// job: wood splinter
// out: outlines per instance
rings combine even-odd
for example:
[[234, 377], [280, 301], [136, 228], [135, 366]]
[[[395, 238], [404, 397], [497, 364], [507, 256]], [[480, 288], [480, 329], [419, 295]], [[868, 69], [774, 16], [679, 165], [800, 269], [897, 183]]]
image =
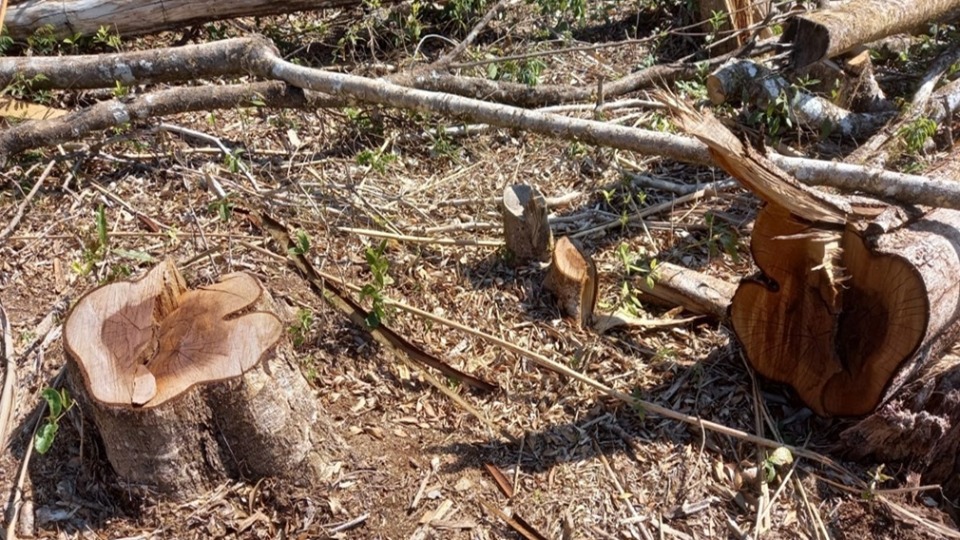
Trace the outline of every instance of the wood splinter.
[[552, 261], [543, 285], [555, 295], [563, 313], [577, 321], [581, 328], [592, 327], [597, 297], [597, 271], [592, 259], [580, 250], [578, 246], [566, 236], [557, 241], [552, 257]]

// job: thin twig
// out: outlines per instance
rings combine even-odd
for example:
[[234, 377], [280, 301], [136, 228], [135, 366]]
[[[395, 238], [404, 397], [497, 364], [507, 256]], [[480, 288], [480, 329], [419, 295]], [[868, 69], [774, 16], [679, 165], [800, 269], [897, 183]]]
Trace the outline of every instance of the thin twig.
[[426, 237], [402, 235], [367, 229], [343, 227], [340, 227], [336, 230], [343, 232], [366, 236], [374, 238], [389, 239], [398, 241], [419, 244], [473, 246], [500, 247], [504, 245], [504, 242], [500, 240], [483, 240], [461, 239]]
[[40, 176], [18, 208], [16, 213], [7, 227], [0, 232], [0, 242], [2, 242], [15, 230], [22, 218], [25, 212], [27, 207], [42, 186], [44, 182], [51, 172], [56, 161], [52, 160], [48, 164]]
[[10, 425], [13, 420], [12, 416], [15, 399], [17, 377], [14, 345], [10, 322], [2, 303], [0, 303], [0, 337], [2, 337], [2, 361], [4, 365], [4, 378], [2, 392], [0, 396], [0, 449], [6, 448]]

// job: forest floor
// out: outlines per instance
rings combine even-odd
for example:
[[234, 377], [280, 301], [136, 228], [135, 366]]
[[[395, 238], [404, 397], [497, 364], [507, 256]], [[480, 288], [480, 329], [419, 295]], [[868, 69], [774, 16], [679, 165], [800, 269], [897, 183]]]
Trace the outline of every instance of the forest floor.
[[[174, 116], [91, 137], [98, 153], [73, 145], [22, 154], [0, 176], [0, 225], [6, 225], [48, 162], [57, 157], [49, 177], [0, 251], [0, 300], [11, 319], [20, 375], [14, 441], [0, 459], [0, 486], [13, 486], [43, 407], [40, 392], [54, 382], [65, 361], [58, 333], [39, 324], [103, 282], [139, 275], [162, 258], [173, 258], [191, 286], [207, 285], [229, 271], [251, 271], [289, 310], [288, 336], [320, 403], [350, 448], [332, 464], [333, 478], [322, 490], [304, 490], [273, 480], [227, 484], [201, 500], [173, 504], [125, 487], [112, 472], [90, 424], [75, 411], [66, 416], [50, 453], [31, 456], [24, 487], [34, 534], [44, 538], [520, 538], [498, 512], [521, 518], [546, 538], [937, 538], [917, 517], [955, 527], [936, 492], [887, 491], [914, 485], [909, 464], [847, 463], [836, 451], [838, 436], [853, 420], [817, 418], [784, 387], [753, 378], [728, 330], [711, 320], [597, 333], [564, 318], [542, 284], [544, 269], [535, 264], [513, 267], [503, 255], [498, 202], [505, 186], [528, 183], [561, 203], [550, 209], [554, 236], [575, 235], [599, 267], [599, 311], [634, 310], [638, 316], [668, 320], [678, 314], [646, 303], [635, 290], [656, 262], [669, 261], [735, 282], [752, 271], [748, 236], [758, 201], [739, 187], [677, 206], [645, 220], [623, 221], [638, 209], [674, 199], [677, 193], [645, 184], [650, 177], [684, 190], [726, 178], [721, 171], [517, 132], [482, 128], [464, 135], [455, 120], [358, 105], [340, 110], [300, 111], [253, 108]], [[378, 293], [537, 352], [617, 389], [689, 415], [820, 452], [837, 459], [843, 473], [801, 459], [777, 470], [769, 483], [751, 482], [768, 458], [767, 449], [638, 410], [483, 340], [388, 306], [385, 324], [405, 338], [499, 389], [485, 395], [443, 380], [477, 410], [483, 421], [449, 399], [313, 294], [297, 273], [269, 253], [278, 249], [244, 209], [268, 212], [310, 241], [309, 256], [319, 268], [359, 287], [374, 281], [371, 261], [386, 262], [391, 281]], [[408, 27], [347, 11], [209, 24], [190, 36], [195, 41], [262, 32], [304, 63], [376, 76], [409, 66], [417, 42], [398, 38]], [[475, 58], [648, 36], [682, 9], [631, 2], [598, 2], [564, 40], [540, 29], [555, 21], [526, 4], [515, 6], [491, 24], [471, 51]], [[538, 76], [540, 83], [594, 85], [599, 77], [610, 81], [647, 63], [677, 58], [698, 47], [694, 38], [676, 37], [653, 45], [650, 41], [498, 65], [510, 77]], [[657, 109], [603, 110], [608, 121], [647, 127], [664, 125]], [[443, 239], [484, 240], [476, 246], [375, 238], [350, 228]], [[123, 50], [176, 44], [184, 33], [176, 32], [122, 41]], [[77, 92], [54, 95], [55, 105], [70, 108], [103, 97]], [[464, 32], [447, 14], [434, 24], [461, 38]], [[514, 491], [508, 500], [490, 471], [499, 469]], [[444, 42], [428, 38], [420, 52], [434, 57]], [[869, 483], [873, 492], [847, 486], [848, 476]], [[675, 89], [694, 92], [703, 81], [687, 81]], [[464, 74], [491, 74], [486, 65], [464, 69]], [[598, 115], [589, 104], [570, 114]]]

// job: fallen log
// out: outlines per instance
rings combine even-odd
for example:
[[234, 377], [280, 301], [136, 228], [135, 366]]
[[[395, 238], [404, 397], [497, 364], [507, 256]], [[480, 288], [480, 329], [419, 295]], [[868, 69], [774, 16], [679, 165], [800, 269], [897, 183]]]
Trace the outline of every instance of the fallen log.
[[63, 333], [71, 391], [97, 429], [112, 467], [123, 480], [181, 500], [196, 496], [228, 478], [256, 479], [274, 475], [305, 486], [318, 482], [329, 459], [328, 451], [339, 444], [284, 344], [278, 344], [284, 333], [282, 320], [275, 314], [272, 298], [250, 274], [227, 274], [216, 284], [189, 291], [173, 263], [166, 260], [138, 280], [114, 282], [96, 289], [81, 298], [65, 320]]
[[820, 415], [859, 415], [868, 413], [892, 396], [924, 366], [932, 362], [960, 336], [960, 257], [960, 212], [942, 208], [919, 216], [903, 215], [898, 208], [883, 205], [865, 206], [859, 201], [821, 194], [798, 183], [749, 147], [744, 147], [716, 118], [692, 110], [665, 95], [682, 128], [707, 144], [718, 164], [766, 202], [759, 214], [752, 233], [751, 249], [759, 273], [742, 281], [731, 303], [730, 322], [750, 364], [765, 377], [790, 384], [810, 408]]
[[10, 5], [4, 23], [10, 36], [16, 39], [24, 39], [46, 26], [54, 37], [61, 38], [77, 35], [95, 35], [101, 27], [106, 27], [124, 37], [175, 29], [213, 21], [243, 17], [254, 17], [283, 14], [302, 11], [361, 6], [363, 0], [237, 0], [229, 2], [205, 2], [193, 0], [116, 0], [112, 1], [94, 0], [42, 0], [17, 2]]
[[794, 69], [798, 69], [827, 58], [831, 58], [861, 45], [889, 36], [911, 31], [926, 23], [950, 19], [960, 14], [960, 0], [852, 0], [835, 7], [794, 16], [789, 22], [780, 41], [792, 44], [791, 57]]

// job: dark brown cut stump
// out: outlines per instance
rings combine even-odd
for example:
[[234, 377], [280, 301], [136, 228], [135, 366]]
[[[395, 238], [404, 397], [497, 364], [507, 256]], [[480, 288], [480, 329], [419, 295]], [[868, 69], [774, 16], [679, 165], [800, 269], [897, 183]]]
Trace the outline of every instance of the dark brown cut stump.
[[70, 387], [87, 415], [93, 419], [114, 469], [123, 481], [179, 499], [191, 498], [230, 478], [258, 479], [269, 476], [283, 477], [305, 486], [319, 482], [332, 452], [343, 444], [333, 432], [285, 344], [280, 342], [285, 324], [277, 315], [273, 300], [253, 276], [243, 273], [228, 274], [212, 285], [189, 291], [172, 261], [164, 261], [138, 280], [116, 282], [97, 288], [80, 299], [63, 324]]

